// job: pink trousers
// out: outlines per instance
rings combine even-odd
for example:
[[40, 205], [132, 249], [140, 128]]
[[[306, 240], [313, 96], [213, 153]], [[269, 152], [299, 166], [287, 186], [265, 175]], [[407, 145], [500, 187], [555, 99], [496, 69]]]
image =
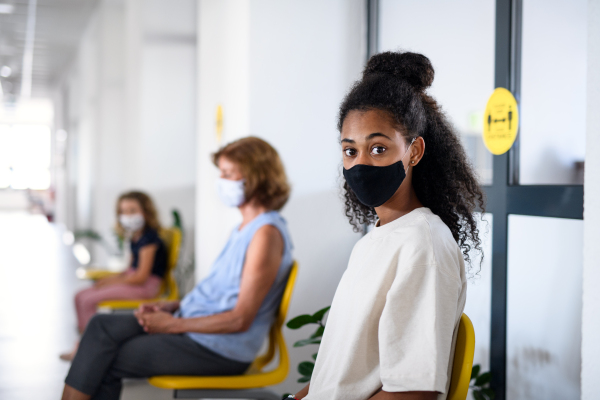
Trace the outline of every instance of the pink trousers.
[[140, 285], [120, 284], [112, 285], [99, 288], [93, 287], [79, 291], [75, 297], [75, 304], [78, 322], [78, 327], [81, 333], [84, 331], [87, 324], [96, 312], [97, 306], [100, 302], [109, 300], [146, 299], [157, 297], [162, 279], [154, 275], [150, 275], [144, 284]]

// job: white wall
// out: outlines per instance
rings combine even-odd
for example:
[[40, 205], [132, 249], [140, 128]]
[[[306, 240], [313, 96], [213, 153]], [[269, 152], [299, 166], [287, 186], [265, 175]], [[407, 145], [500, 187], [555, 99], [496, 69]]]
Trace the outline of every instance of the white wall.
[[[55, 97], [59, 109], [65, 111], [59, 122], [68, 133], [68, 147], [66, 164], [69, 187], [58, 190], [64, 200], [75, 190], [75, 203], [66, 208], [76, 209], [74, 219], [65, 214], [60, 222], [67, 223], [70, 229], [94, 228], [110, 239], [114, 223], [114, 203], [120, 193], [133, 189], [145, 190], [155, 199], [163, 224], [172, 225], [171, 209], [176, 208], [181, 212], [185, 226], [189, 254], [193, 249], [193, 227], [195, 220], [195, 186], [196, 182], [195, 149], [196, 129], [195, 125], [196, 27], [196, 3], [192, 0], [179, 1], [177, 8], [165, 0], [104, 0], [99, 2], [79, 46], [74, 63], [62, 78]], [[105, 254], [96, 252], [94, 262], [103, 263]]]
[[[197, 211], [196, 270], [196, 279], [200, 280], [208, 271], [209, 267], [220, 251], [238, 217], [236, 213], [226, 208], [218, 201], [214, 187], [214, 181], [218, 175], [211, 161], [211, 154], [223, 144], [249, 134], [250, 130], [249, 123], [249, 16], [250, 0], [237, 1], [200, 1], [198, 9], [198, 92], [197, 181]], [[222, 105], [224, 118], [222, 141], [217, 140], [215, 125], [215, 117], [218, 104]]]
[[597, 399], [600, 391], [598, 387], [598, 378], [600, 374], [600, 314], [600, 270], [599, 266], [600, 254], [600, 197], [600, 115], [598, 111], [600, 107], [600, 0], [588, 0], [588, 37], [587, 86], [587, 126], [584, 210], [583, 292], [582, 339], [581, 355], [582, 359], [581, 390], [583, 400], [590, 400]]
[[173, 221], [170, 214], [173, 209], [178, 209], [182, 216], [185, 230], [184, 249], [187, 259], [193, 250], [194, 239], [196, 180], [196, 25], [196, 2], [192, 0], [179, 0], [176, 8], [169, 0], [144, 0], [142, 13], [143, 21], [140, 67], [139, 127], [138, 172], [136, 178], [129, 184], [150, 191], [157, 202], [163, 223], [169, 227]]
[[[217, 200], [214, 189], [214, 180], [217, 174], [209, 159], [210, 153], [218, 148], [215, 132], [215, 112], [218, 104], [222, 104], [224, 112], [224, 128], [222, 144], [250, 134], [264, 138], [278, 150], [283, 160], [293, 188], [292, 197], [282, 213], [288, 222], [295, 248], [294, 256], [300, 263], [299, 279], [288, 316], [311, 312], [330, 304], [339, 279], [347, 264], [351, 248], [360, 236], [354, 233], [344, 216], [337, 183], [341, 158], [336, 127], [337, 110], [344, 95], [354, 80], [358, 78], [364, 62], [364, 2], [359, 0], [283, 2], [273, 0], [237, 1], [206, 1], [199, 2], [199, 77], [198, 100], [199, 122], [198, 151], [198, 217], [197, 254], [199, 277], [206, 273], [238, 218], [237, 211], [225, 209]], [[309, 360], [314, 348], [290, 348], [294, 341], [311, 333], [285, 330], [291, 352], [292, 368], [287, 380], [274, 389], [282, 393], [299, 389], [302, 385], [295, 382], [299, 376], [295, 369], [299, 361]]]

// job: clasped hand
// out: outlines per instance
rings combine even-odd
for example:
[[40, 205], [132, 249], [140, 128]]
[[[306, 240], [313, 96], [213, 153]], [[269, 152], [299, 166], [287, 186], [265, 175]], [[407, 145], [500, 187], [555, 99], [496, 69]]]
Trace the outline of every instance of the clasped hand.
[[134, 313], [135, 317], [137, 318], [138, 322], [143, 328], [145, 332], [152, 333], [176, 333], [174, 329], [179, 319], [174, 317], [170, 312], [164, 311], [160, 304], [155, 303], [151, 304], [142, 304]]

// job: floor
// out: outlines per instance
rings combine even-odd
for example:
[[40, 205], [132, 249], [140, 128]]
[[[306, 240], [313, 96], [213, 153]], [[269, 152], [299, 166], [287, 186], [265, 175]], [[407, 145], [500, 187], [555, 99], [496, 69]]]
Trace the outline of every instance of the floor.
[[[70, 364], [59, 360], [58, 355], [71, 347], [77, 338], [73, 301], [73, 294], [90, 283], [77, 280], [74, 270], [79, 266], [68, 247], [61, 242], [62, 231], [40, 215], [32, 215], [22, 212], [0, 212], [0, 399], [15, 400], [32, 400], [59, 399], [62, 392], [63, 381]], [[142, 381], [127, 382], [122, 396], [122, 400], [153, 399], [172, 399], [172, 392], [153, 388]]]

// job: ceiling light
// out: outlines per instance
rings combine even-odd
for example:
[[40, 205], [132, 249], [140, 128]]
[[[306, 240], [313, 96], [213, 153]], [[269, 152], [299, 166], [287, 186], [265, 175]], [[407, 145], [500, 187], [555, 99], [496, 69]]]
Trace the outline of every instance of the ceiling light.
[[12, 14], [14, 10], [14, 5], [10, 4], [2, 3], [0, 3], [0, 14]]
[[12, 72], [12, 69], [8, 66], [5, 65], [0, 68], [0, 76], [6, 78], [10, 76]]

